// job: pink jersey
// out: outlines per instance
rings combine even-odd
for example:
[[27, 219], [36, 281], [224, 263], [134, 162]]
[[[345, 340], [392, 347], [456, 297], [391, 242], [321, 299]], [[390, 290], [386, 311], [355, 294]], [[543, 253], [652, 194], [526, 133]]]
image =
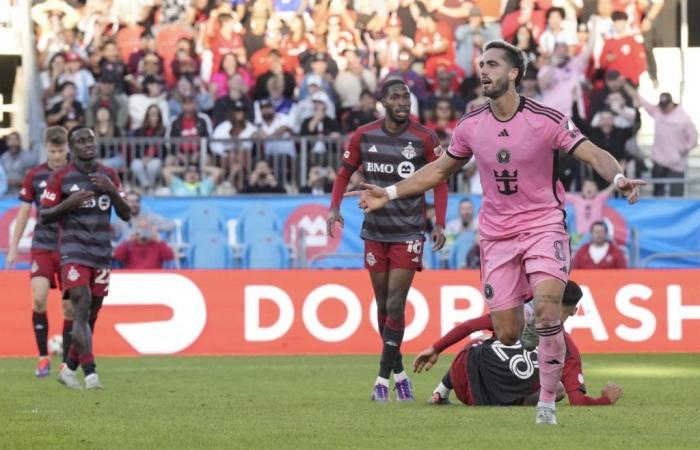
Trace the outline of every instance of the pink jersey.
[[521, 97], [519, 108], [509, 121], [500, 121], [492, 113], [488, 103], [465, 115], [455, 130], [447, 154], [456, 159], [467, 159], [474, 155], [483, 191], [482, 206], [479, 215], [479, 232], [485, 239], [497, 239], [509, 237], [525, 231], [562, 231], [565, 226], [564, 197], [565, 191], [557, 176], [557, 152], [563, 150], [572, 153], [585, 138], [569, 118], [557, 111], [525, 97]]
[[610, 192], [606, 190], [598, 193], [592, 198], [584, 198], [578, 194], [566, 194], [566, 201], [573, 206], [575, 212], [576, 226], [576, 232], [582, 234], [589, 233], [591, 225], [595, 222], [603, 220], [604, 216], [603, 212], [606, 202], [610, 196]]

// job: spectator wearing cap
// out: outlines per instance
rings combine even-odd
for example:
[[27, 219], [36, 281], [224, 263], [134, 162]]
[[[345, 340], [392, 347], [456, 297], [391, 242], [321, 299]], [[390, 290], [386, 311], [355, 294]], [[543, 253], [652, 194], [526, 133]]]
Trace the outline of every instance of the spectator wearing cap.
[[202, 168], [201, 173], [197, 164], [189, 164], [185, 167], [181, 166], [167, 166], [162, 169], [163, 178], [166, 185], [169, 189], [171, 194], [177, 196], [209, 196], [215, 191], [216, 186], [219, 182], [222, 172], [220, 168], [212, 166], [206, 166]]
[[387, 76], [383, 81], [384, 84], [389, 78], [395, 78], [400, 77], [408, 86], [412, 94], [413, 94], [419, 99], [425, 98], [428, 94], [428, 87], [425, 79], [412, 69], [414, 60], [413, 56], [409, 50], [402, 50], [399, 52], [398, 63], [398, 67], [395, 69], [390, 71]]
[[563, 44], [568, 47], [569, 53], [573, 55], [578, 42], [578, 38], [575, 32], [570, 29], [565, 29], [563, 25], [566, 13], [564, 9], [560, 7], [551, 7], [546, 12], [546, 18], [547, 26], [545, 30], [541, 35], [539, 39], [539, 44], [540, 52], [546, 54], [553, 54], [556, 44]]
[[212, 135], [212, 126], [210, 118], [205, 114], [197, 112], [197, 99], [191, 95], [183, 99], [182, 112], [179, 116], [172, 120], [166, 131], [166, 137], [177, 138], [188, 138], [186, 142], [182, 142], [179, 147], [178, 158], [188, 162], [199, 161], [200, 151], [204, 151], [207, 149], [200, 149], [198, 138], [206, 138]]
[[35, 166], [38, 162], [38, 156], [35, 151], [25, 150], [21, 149], [21, 138], [18, 132], [13, 132], [5, 137], [5, 142], [8, 149], [0, 155], [0, 162], [4, 169], [7, 183], [8, 193], [13, 194], [18, 192], [22, 188], [22, 184], [27, 171]]
[[317, 53], [311, 62], [311, 71], [306, 74], [300, 86], [299, 93], [299, 100], [303, 100], [310, 95], [309, 86], [309, 80], [312, 78], [317, 85], [320, 80], [320, 88], [326, 93], [328, 97], [334, 100], [335, 98], [335, 94], [333, 86], [333, 79], [328, 72], [328, 66], [324, 53]]
[[226, 170], [226, 179], [238, 192], [243, 189], [245, 181], [245, 175], [253, 145], [251, 141], [257, 135], [257, 128], [247, 120], [247, 106], [239, 99], [233, 102], [228, 113], [228, 119], [215, 127], [213, 135], [214, 140], [210, 145], [211, 152], [220, 158], [222, 167]]
[[315, 110], [314, 101], [322, 101], [326, 104], [325, 112], [332, 120], [337, 117], [334, 103], [322, 88], [322, 81], [321, 77], [315, 75], [311, 75], [306, 78], [309, 94], [296, 104], [296, 117], [294, 117], [295, 131], [300, 130], [303, 121], [313, 116]]
[[95, 124], [97, 111], [101, 106], [109, 109], [114, 120], [115, 126], [121, 130], [125, 130], [129, 116], [129, 110], [127, 101], [123, 96], [118, 94], [116, 86], [118, 82], [112, 77], [115, 75], [108, 72], [103, 74], [95, 88], [94, 88], [86, 109], [86, 126], [91, 127]]
[[[307, 74], [313, 71], [313, 65], [315, 61], [324, 60], [326, 64], [325, 72], [333, 79], [338, 75], [339, 69], [337, 63], [328, 52], [326, 40], [322, 39], [322, 36], [315, 36], [315, 46], [300, 54], [298, 58], [301, 64], [303, 72]], [[321, 73], [322, 76], [326, 74]]]
[[[674, 102], [670, 93], [665, 92], [660, 94], [658, 104], [654, 105], [638, 94], [636, 100], [654, 120], [654, 140], [652, 148], [652, 157], [653, 163], [652, 178], [684, 178], [687, 168], [688, 153], [698, 144], [698, 131], [692, 120], [682, 107]], [[654, 187], [654, 196], [665, 196], [667, 187], [670, 186], [670, 196], [684, 196], [684, 185], [680, 183], [673, 183], [669, 184], [657, 183]], [[635, 92], [632, 88], [628, 90]]]
[[[277, 114], [286, 116], [291, 123], [292, 123], [297, 116], [296, 105], [292, 99], [284, 95], [284, 85], [281, 77], [273, 77], [268, 79], [268, 84], [267, 89], [270, 95], [265, 100], [269, 101], [273, 106]], [[256, 121], [259, 119], [261, 110], [260, 106], [261, 100], [254, 102], [254, 109]]]
[[125, 78], [127, 74], [127, 69], [125, 64], [121, 59], [118, 46], [114, 41], [106, 41], [101, 48], [102, 56], [98, 63], [100, 79], [111, 80], [111, 82], [115, 84], [115, 89], [116, 93], [125, 93], [127, 89]]
[[76, 88], [76, 99], [83, 107], [87, 106], [90, 96], [90, 90], [95, 84], [95, 80], [92, 74], [88, 70], [84, 68], [82, 60], [78, 54], [73, 52], [68, 52], [65, 58], [66, 64], [66, 68], [62, 75], [58, 76], [57, 83], [60, 85], [66, 82], [72, 82]]
[[455, 31], [455, 38], [456, 50], [455, 59], [457, 64], [464, 72], [466, 77], [471, 77], [478, 73], [478, 60], [481, 54], [481, 50], [485, 43], [501, 37], [500, 24], [496, 22], [485, 25], [481, 11], [477, 6], [470, 9], [468, 22], [457, 27]]
[[646, 52], [642, 41], [639, 35], [633, 36], [630, 31], [627, 14], [624, 12], [614, 12], [612, 17], [615, 34], [607, 39], [605, 41], [600, 57], [600, 66], [604, 71], [616, 70], [625, 78], [631, 82], [634, 86], [639, 86], [639, 77], [647, 68]]
[[418, 19], [417, 23], [418, 27], [414, 39], [415, 46], [412, 53], [419, 58], [425, 58], [425, 71], [429, 74], [434, 74], [437, 66], [444, 58], [452, 64], [455, 64], [454, 33], [449, 25], [442, 21], [436, 22], [430, 14], [423, 14]]
[[169, 123], [169, 113], [167, 95], [164, 89], [164, 81], [153, 76], [149, 75], [143, 79], [143, 90], [128, 97], [128, 105], [130, 121], [130, 130], [136, 130], [142, 126], [146, 110], [152, 105], [157, 105], [161, 112], [164, 123]]
[[61, 84], [59, 88], [59, 93], [58, 97], [51, 107], [46, 111], [47, 121], [47, 125], [60, 125], [65, 126], [69, 122], [75, 122], [82, 123], [85, 118], [85, 112], [80, 102], [76, 101], [76, 87], [74, 83], [68, 81]]
[[258, 102], [258, 106], [260, 114], [255, 123], [258, 129], [256, 136], [266, 140], [265, 145], [265, 153], [267, 156], [282, 155], [287, 156], [293, 159], [297, 157], [294, 142], [286, 140], [292, 136], [294, 126], [291, 117], [285, 114], [281, 114], [277, 112], [273, 103], [268, 99], [263, 99]]
[[616, 244], [608, 239], [608, 228], [604, 221], [596, 221], [591, 226], [591, 241], [585, 244], [578, 249], [574, 255], [571, 266], [572, 269], [625, 269], [627, 266], [627, 262], [623, 252], [618, 247]]
[[246, 91], [253, 86], [253, 80], [251, 74], [244, 65], [239, 65], [239, 64], [235, 55], [231, 53], [227, 53], [222, 56], [219, 68], [212, 74], [210, 83], [216, 86], [215, 97], [218, 99], [227, 95], [228, 93], [228, 83], [231, 78], [235, 76], [240, 76], [246, 88]]
[[[135, 178], [143, 189], [149, 192], [155, 187], [162, 168], [165, 151], [165, 146], [146, 141], [141, 144], [137, 143], [131, 150], [131, 159], [130, 168]], [[134, 136], [138, 138], [161, 138], [165, 136], [166, 130], [162, 112], [160, 108], [157, 104], [152, 104], [147, 108], [143, 118], [141, 127], [134, 131]]]
[[376, 90], [377, 85], [377, 81], [373, 72], [363, 66], [361, 62], [359, 54], [356, 50], [346, 50], [342, 53], [345, 64], [344, 69], [339, 72], [333, 83], [334, 89], [338, 96], [340, 104], [341, 111], [348, 111], [360, 105], [360, 97], [363, 90], [366, 89], [372, 92]]
[[268, 89], [268, 81], [272, 78], [281, 78], [283, 81], [283, 93], [286, 98], [294, 98], [294, 91], [296, 87], [296, 82], [292, 73], [284, 70], [283, 62], [281, 53], [277, 50], [272, 49], [267, 56], [267, 62], [269, 69], [260, 75], [256, 80], [252, 96], [254, 100], [258, 100], [269, 97], [270, 93]]
[[359, 106], [354, 108], [343, 116], [341, 125], [343, 133], [348, 134], [353, 132], [361, 126], [372, 122], [380, 118], [376, 106], [377, 101], [373, 93], [365, 89], [360, 96], [360, 102]]

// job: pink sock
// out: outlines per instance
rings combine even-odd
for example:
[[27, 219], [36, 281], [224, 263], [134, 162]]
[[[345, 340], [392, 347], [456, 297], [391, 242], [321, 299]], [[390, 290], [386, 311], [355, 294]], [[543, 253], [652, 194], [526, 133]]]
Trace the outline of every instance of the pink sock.
[[565, 341], [560, 322], [558, 322], [554, 325], [549, 327], [537, 327], [537, 332], [540, 336], [539, 341], [538, 354], [539, 376], [541, 389], [539, 399], [540, 403], [553, 404], [556, 398], [556, 392], [561, 376], [566, 353]]

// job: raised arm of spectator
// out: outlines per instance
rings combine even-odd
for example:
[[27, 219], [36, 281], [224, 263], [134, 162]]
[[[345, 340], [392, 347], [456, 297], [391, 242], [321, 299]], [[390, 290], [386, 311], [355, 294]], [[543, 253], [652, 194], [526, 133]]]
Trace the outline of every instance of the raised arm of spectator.
[[161, 171], [164, 181], [165, 185], [168, 186], [171, 184], [173, 177], [181, 175], [185, 171], [185, 167], [177, 166], [165, 166]]
[[215, 184], [217, 184], [220, 180], [222, 173], [223, 172], [221, 168], [213, 166], [205, 166], [202, 168], [202, 172], [212, 179]]
[[684, 154], [689, 153], [698, 143], [698, 133], [697, 129], [692, 120], [688, 119], [683, 129], [683, 134], [685, 146], [682, 150]]

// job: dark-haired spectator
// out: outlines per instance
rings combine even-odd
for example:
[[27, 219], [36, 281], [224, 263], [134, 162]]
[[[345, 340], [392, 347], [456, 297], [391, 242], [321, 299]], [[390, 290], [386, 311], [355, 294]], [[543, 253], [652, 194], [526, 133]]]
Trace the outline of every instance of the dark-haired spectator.
[[481, 11], [478, 7], [472, 7], [469, 13], [468, 22], [457, 27], [454, 33], [455, 34], [456, 54], [456, 63], [461, 67], [464, 72], [466, 77], [471, 77], [478, 73], [478, 60], [481, 54], [483, 45], [487, 42], [501, 37], [500, 25], [497, 21], [485, 25]]
[[[278, 113], [275, 108], [274, 104], [268, 99], [262, 99], [258, 104], [260, 115], [255, 123], [258, 129], [256, 137], [266, 139], [265, 144], [265, 154], [269, 156], [280, 155], [288, 156], [291, 158], [296, 158], [296, 150], [293, 142], [286, 139], [293, 135], [293, 123], [292, 118], [285, 114]], [[272, 139], [274, 138], [282, 138], [282, 140]]]
[[322, 195], [331, 193], [333, 182], [335, 178], [335, 173], [331, 166], [316, 166], [311, 167], [309, 170], [309, 176], [306, 184], [300, 188], [299, 193], [303, 194]]
[[466, 103], [459, 93], [459, 90], [454, 88], [454, 81], [457, 75], [451, 71], [440, 69], [437, 73], [437, 80], [434, 92], [423, 100], [423, 117], [425, 121], [429, 121], [434, 120], [433, 111], [438, 101], [443, 100], [448, 100], [451, 104], [453, 109], [461, 116], [466, 110]]
[[528, 67], [532, 67], [536, 69], [539, 67], [539, 58], [540, 54], [537, 42], [534, 37], [531, 30], [525, 25], [520, 25], [517, 29], [511, 41], [510, 42], [524, 52], [525, 55], [528, 62]]
[[341, 111], [347, 111], [359, 107], [361, 94], [365, 89], [372, 92], [376, 90], [377, 81], [375, 76], [370, 70], [363, 66], [358, 52], [354, 50], [347, 50], [342, 54], [345, 61], [345, 68], [339, 72], [333, 83], [334, 88], [340, 103]]
[[503, 39], [507, 41], [512, 42], [518, 29], [522, 25], [527, 26], [531, 31], [536, 41], [538, 41], [540, 36], [545, 29], [546, 23], [545, 12], [539, 6], [536, 0], [519, 0], [515, 9], [511, 12], [505, 14], [502, 18], [501, 22]]
[[439, 129], [444, 131], [451, 136], [458, 122], [456, 112], [452, 103], [449, 99], [438, 99], [435, 105], [433, 113], [434, 119], [426, 123], [425, 126], [435, 131]]
[[[602, 90], [592, 96], [590, 107], [590, 117], [594, 117], [597, 112], [605, 108], [610, 109], [617, 115], [624, 113], [623, 116], [629, 122], [635, 122], [635, 117], [629, 117], [629, 110], [624, 110], [618, 107], [619, 103], [615, 97], [611, 97], [610, 94], [617, 93], [624, 99], [622, 106], [627, 107], [634, 107], [633, 97], [624, 88], [625, 84], [625, 80], [618, 71], [613, 69], [607, 72], [604, 79], [605, 84]], [[622, 125], [618, 122], [617, 127]]]
[[566, 193], [565, 196], [566, 203], [573, 206], [575, 219], [574, 236], [579, 237], [589, 232], [593, 223], [604, 220], [604, 209], [607, 201], [614, 191], [614, 186], [610, 185], [604, 189], [599, 189], [599, 185], [594, 180], [588, 179], [583, 181], [580, 193]]
[[12, 132], [4, 138], [7, 150], [0, 155], [0, 162], [4, 170], [7, 186], [7, 193], [13, 194], [18, 192], [22, 188], [22, 184], [27, 171], [38, 164], [38, 156], [35, 151], [25, 150], [21, 149], [21, 138], [18, 132]]
[[130, 129], [135, 130], [140, 128], [146, 115], [146, 111], [151, 105], [155, 105], [159, 107], [164, 123], [169, 123], [169, 110], [167, 98], [167, 94], [164, 89], [164, 81], [152, 76], [147, 76], [143, 81], [143, 90], [128, 97], [128, 106], [130, 121]]
[[303, 16], [296, 16], [287, 22], [288, 29], [288, 33], [283, 35], [280, 46], [280, 51], [291, 59], [296, 59], [299, 63], [299, 56], [306, 51], [314, 47], [315, 40], [313, 34], [307, 31], [306, 23]]
[[53, 105], [46, 112], [48, 125], [61, 125], [66, 126], [67, 121], [82, 123], [85, 118], [84, 110], [81, 104], [75, 99], [76, 93], [75, 83], [70, 82], [64, 82], [59, 89], [59, 95]]
[[315, 141], [310, 141], [311, 154], [310, 156], [313, 161], [324, 158], [328, 151], [328, 147], [330, 143], [325, 142], [324, 137], [338, 138], [340, 135], [340, 126], [334, 118], [329, 117], [326, 111], [327, 107], [327, 101], [322, 92], [317, 92], [311, 99], [313, 103], [313, 111], [312, 116], [305, 119], [302, 123], [300, 129], [301, 136], [315, 136], [320, 138]]
[[365, 90], [361, 93], [359, 107], [354, 108], [343, 117], [342, 122], [342, 129], [343, 133], [347, 134], [352, 132], [361, 126], [379, 119], [379, 114], [376, 107], [376, 99], [370, 91]]
[[65, 60], [66, 62], [66, 67], [63, 73], [57, 79], [58, 85], [68, 82], [74, 83], [76, 90], [76, 99], [83, 107], [87, 107], [90, 96], [90, 90], [95, 84], [95, 79], [91, 73], [83, 67], [83, 61], [77, 53], [71, 52], [66, 54]]
[[53, 55], [50, 60], [48, 65], [47, 70], [41, 71], [39, 75], [40, 80], [43, 91], [42, 98], [45, 104], [50, 103], [51, 98], [57, 95], [60, 84], [58, 81], [60, 77], [66, 69], [66, 65], [65, 53], [59, 52]]
[[564, 9], [560, 7], [551, 7], [546, 12], [546, 20], [547, 26], [545, 30], [539, 37], [539, 46], [541, 53], [552, 54], [557, 44], [563, 44], [567, 46], [569, 54], [573, 55], [578, 41], [577, 35], [573, 30], [565, 29], [563, 25], [566, 13]]
[[[608, 151], [621, 165], [624, 169], [627, 158], [625, 150], [627, 141], [633, 136], [633, 129], [629, 127], [619, 127], [615, 125], [615, 115], [610, 109], [603, 109], [597, 113], [594, 121], [596, 125], [592, 125], [588, 133], [589, 139], [595, 144], [603, 149]], [[595, 172], [595, 181], [599, 189], [604, 188], [610, 184]]]
[[235, 105], [242, 102], [245, 107], [246, 117], [251, 120], [254, 116], [254, 110], [253, 103], [247, 95], [248, 91], [248, 87], [244, 81], [243, 76], [236, 74], [227, 80], [227, 91], [225, 95], [217, 99], [211, 112], [212, 119], [215, 126], [227, 120]]
[[92, 127], [95, 133], [95, 136], [98, 142], [98, 146], [100, 158], [100, 163], [116, 171], [120, 171], [122, 169], [124, 162], [120, 144], [112, 140], [121, 136], [121, 131], [116, 125], [109, 107], [100, 105], [97, 108], [95, 115], [95, 121]]
[[413, 56], [409, 50], [400, 50], [398, 57], [398, 65], [396, 69], [390, 70], [387, 76], [383, 81], [382, 84], [387, 82], [391, 78], [401, 78], [408, 86], [412, 94], [416, 96], [419, 99], [425, 98], [428, 94], [428, 88], [425, 79], [415, 71], [412, 68], [414, 60]]
[[478, 230], [474, 231], [474, 238], [473, 243], [468, 252], [467, 251], [465, 266], [466, 269], [480, 269], [481, 265], [480, 237]]
[[194, 162], [199, 161], [200, 151], [206, 151], [200, 147], [200, 143], [198, 138], [205, 138], [211, 136], [212, 132], [212, 126], [211, 121], [207, 115], [202, 113], [197, 112], [197, 103], [195, 98], [191, 96], [184, 98], [182, 108], [182, 114], [174, 119], [167, 128], [166, 133], [166, 137], [179, 138], [188, 138], [186, 142], [179, 143], [179, 151], [176, 156], [180, 159], [186, 162]]
[[592, 224], [590, 231], [591, 233], [591, 241], [580, 247], [576, 252], [572, 260], [572, 269], [625, 269], [628, 265], [624, 254], [616, 244], [608, 239], [608, 228], [604, 221], [599, 221]]
[[111, 80], [115, 85], [115, 91], [117, 94], [128, 93], [128, 87], [125, 78], [128, 72], [125, 63], [122, 61], [118, 46], [115, 42], [110, 40], [105, 42], [101, 49], [102, 56], [98, 63], [99, 67], [100, 80]]
[[240, 18], [237, 13], [232, 11], [230, 14], [220, 14], [217, 16], [218, 28], [213, 34], [211, 42], [211, 49], [213, 56], [212, 67], [219, 68], [224, 55], [230, 54], [234, 55], [237, 63], [242, 65], [247, 62], [247, 56], [242, 36], [246, 32], [240, 22]]
[[472, 202], [469, 198], [464, 198], [459, 201], [458, 208], [458, 216], [452, 220], [448, 221], [445, 227], [445, 234], [450, 235], [454, 237], [465, 231], [476, 231], [476, 224], [474, 220], [474, 206]]
[[161, 73], [164, 68], [164, 63], [162, 58], [157, 53], [157, 49], [155, 37], [149, 29], [141, 33], [140, 48], [134, 51], [128, 56], [127, 63], [128, 72], [135, 77], [143, 71], [146, 63], [146, 56], [150, 57], [149, 63], [154, 63], [157, 71], [156, 73]]
[[[145, 142], [132, 150], [132, 159], [130, 164], [130, 168], [135, 178], [141, 187], [148, 192], [156, 186], [157, 179], [160, 176], [165, 150], [163, 146]], [[147, 108], [140, 128], [135, 131], [134, 136], [140, 138], [155, 138], [164, 137], [166, 132], [165, 125], [160, 107], [156, 104], [152, 104]]]
[[454, 37], [454, 33], [450, 26], [444, 22], [434, 20], [432, 16], [428, 14], [422, 14], [417, 21], [417, 28], [414, 40], [414, 44], [413, 53], [416, 57], [425, 59], [425, 72], [431, 75], [435, 73], [438, 62], [444, 59], [454, 64], [455, 62]]
[[533, 99], [539, 101], [541, 101], [542, 96], [539, 90], [537, 79], [537, 72], [535, 68], [528, 67], [525, 72], [518, 88], [518, 92], [522, 95]]
[[613, 24], [615, 35], [606, 39], [600, 57], [600, 67], [605, 71], [616, 70], [625, 78], [631, 82], [636, 86], [639, 85], [639, 77], [647, 69], [646, 52], [640, 37], [632, 35], [630, 31], [627, 14], [623, 12], [615, 12], [612, 16]]
[[111, 225], [113, 236], [113, 243], [118, 244], [129, 238], [138, 221], [146, 219], [150, 224], [155, 226], [158, 232], [168, 235], [174, 230], [176, 226], [175, 222], [167, 218], [156, 213], [151, 212], [142, 206], [141, 199], [141, 195], [135, 191], [130, 191], [126, 193], [126, 201], [129, 206], [131, 213], [130, 221], [126, 222], [117, 217]]
[[116, 126], [120, 131], [126, 129], [127, 122], [129, 117], [129, 110], [127, 100], [117, 92], [117, 80], [111, 77], [114, 75], [104, 74], [93, 91], [88, 103], [85, 120], [88, 127], [92, 127], [96, 122], [96, 115], [97, 111], [101, 106], [110, 109], [112, 117]]
[[175, 256], [172, 250], [166, 242], [163, 242], [156, 227], [147, 220], [142, 218], [137, 221], [129, 239], [118, 245], [114, 253], [114, 260], [122, 265], [122, 269], [135, 270], [151, 270], [162, 269], [165, 263], [174, 260]]
[[244, 65], [239, 65], [237, 58], [233, 53], [227, 53], [222, 56], [219, 67], [212, 75], [210, 82], [216, 86], [215, 97], [218, 99], [227, 95], [229, 87], [228, 84], [230, 79], [235, 76], [240, 76], [247, 89], [250, 89], [253, 85], [253, 80], [251, 74]]
[[204, 166], [201, 171], [196, 164], [189, 164], [186, 166], [167, 166], [162, 169], [162, 173], [165, 184], [169, 188], [171, 193], [176, 196], [207, 196], [212, 195], [220, 179], [222, 171], [220, 168], [212, 166]]
[[387, 19], [382, 35], [380, 34], [375, 38], [370, 34], [365, 34], [366, 40], [368, 37], [368, 45], [375, 50], [380, 68], [379, 79], [384, 77], [391, 71], [399, 68], [399, 57], [402, 51], [406, 50], [410, 51], [415, 47], [412, 39], [403, 35], [402, 30], [401, 21], [397, 15], [392, 12]]
[[283, 82], [283, 95], [288, 98], [293, 98], [296, 84], [293, 74], [284, 69], [281, 53], [277, 50], [272, 49], [267, 56], [267, 62], [269, 69], [263, 72], [256, 80], [252, 96], [254, 100], [258, 100], [269, 97], [271, 95], [268, 88], [268, 83], [271, 78], [280, 78]]
[[226, 170], [226, 180], [238, 191], [242, 191], [245, 181], [245, 177], [254, 143], [249, 140], [257, 135], [257, 128], [246, 119], [246, 107], [243, 102], [239, 101], [234, 103], [229, 113], [228, 120], [221, 123], [215, 128], [213, 136], [214, 140], [210, 146], [212, 153], [220, 157], [220, 166]]
[[250, 176], [247, 184], [242, 193], [250, 194], [255, 193], [281, 193], [283, 194], [287, 192], [283, 185], [279, 184], [268, 162], [264, 160], [256, 161], [255, 167]]

